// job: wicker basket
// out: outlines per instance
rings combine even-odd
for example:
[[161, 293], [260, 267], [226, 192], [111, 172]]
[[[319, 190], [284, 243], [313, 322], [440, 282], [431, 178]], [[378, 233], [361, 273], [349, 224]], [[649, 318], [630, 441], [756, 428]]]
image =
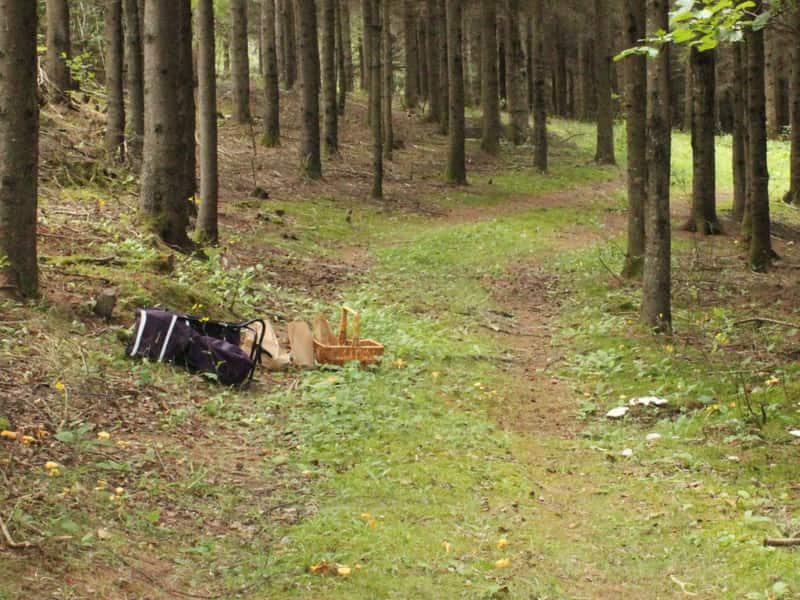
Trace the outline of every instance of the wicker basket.
[[[314, 342], [315, 357], [318, 363], [341, 365], [353, 361], [358, 361], [363, 365], [373, 364], [384, 354], [384, 346], [376, 341], [360, 338], [360, 315], [355, 311], [345, 306], [342, 308], [338, 339], [332, 335], [326, 320], [321, 319], [323, 326], [319, 331], [315, 331]], [[348, 314], [352, 315], [353, 339], [347, 340]]]

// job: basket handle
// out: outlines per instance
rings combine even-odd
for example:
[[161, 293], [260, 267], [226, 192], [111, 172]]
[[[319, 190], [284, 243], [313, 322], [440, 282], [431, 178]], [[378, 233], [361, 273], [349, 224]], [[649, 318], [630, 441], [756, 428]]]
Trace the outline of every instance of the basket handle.
[[341, 345], [345, 345], [347, 341], [348, 313], [352, 315], [353, 319], [353, 333], [352, 346], [358, 349], [360, 338], [360, 316], [358, 312], [346, 306], [342, 306], [341, 313], [339, 336], [339, 341]]

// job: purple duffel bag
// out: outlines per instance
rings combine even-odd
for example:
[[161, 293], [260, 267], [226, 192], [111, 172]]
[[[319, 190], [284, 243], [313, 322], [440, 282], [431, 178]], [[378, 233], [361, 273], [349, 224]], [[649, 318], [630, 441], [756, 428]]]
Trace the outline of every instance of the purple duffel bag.
[[127, 347], [126, 354], [131, 357], [142, 357], [158, 362], [172, 362], [193, 371], [213, 374], [222, 385], [240, 385], [249, 379], [254, 367], [254, 362], [240, 347], [225, 340], [201, 334], [193, 325], [194, 320], [190, 317], [169, 311], [158, 309], [143, 309], [138, 311], [134, 334]]

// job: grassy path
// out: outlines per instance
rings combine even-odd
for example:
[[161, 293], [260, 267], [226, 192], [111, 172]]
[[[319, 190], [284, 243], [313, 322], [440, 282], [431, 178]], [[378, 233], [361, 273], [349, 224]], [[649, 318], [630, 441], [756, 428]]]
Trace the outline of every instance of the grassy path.
[[[264, 376], [265, 383], [244, 393], [222, 390], [162, 365], [132, 364], [108, 350], [120, 346], [116, 331], [98, 328], [75, 344], [81, 321], [46, 308], [19, 309], [6, 320], [53, 342], [19, 350], [36, 365], [58, 364], [58, 380], [37, 385], [37, 399], [16, 394], [17, 402], [76, 411], [45, 444], [16, 447], [9, 463], [25, 474], [0, 490], [2, 514], [16, 535], [44, 539], [33, 552], [0, 554], [0, 599], [28, 596], [133, 598], [374, 599], [790, 598], [800, 595], [800, 565], [796, 551], [762, 548], [761, 539], [800, 531], [800, 475], [788, 427], [799, 427], [797, 363], [783, 359], [790, 335], [735, 327], [748, 295], [769, 286], [736, 263], [733, 239], [676, 242], [676, 319], [681, 333], [670, 341], [653, 337], [636, 325], [637, 290], [608, 273], [619, 270], [623, 198], [617, 172], [589, 166], [580, 150], [557, 163], [550, 178], [521, 171], [475, 178], [467, 191], [446, 190], [429, 213], [391, 212], [361, 203], [338, 203], [324, 197], [299, 201], [233, 201], [228, 205], [233, 265], [213, 254], [208, 264], [186, 259], [167, 275], [158, 269], [158, 254], [136, 236], [114, 249], [120, 264], [87, 267], [54, 261], [56, 267], [121, 282], [124, 301], [136, 306], [171, 297], [177, 308], [236, 305], [249, 312], [280, 311], [307, 318], [345, 302], [362, 311], [365, 335], [385, 342], [388, 354], [380, 367], [333, 369]], [[663, 410], [635, 409], [622, 421], [609, 421], [604, 414], [631, 396], [662, 395], [671, 403]], [[59, 477], [47, 477], [39, 465], [51, 457], [61, 464]], [[292, 284], [312, 279], [317, 302]], [[269, 260], [281, 251], [288, 257], [276, 275]], [[761, 406], [769, 420], [753, 422]]]

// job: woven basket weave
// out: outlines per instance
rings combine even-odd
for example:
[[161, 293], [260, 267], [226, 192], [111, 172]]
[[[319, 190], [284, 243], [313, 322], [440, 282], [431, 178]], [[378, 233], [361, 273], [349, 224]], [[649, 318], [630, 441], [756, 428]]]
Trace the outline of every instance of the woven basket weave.
[[[374, 364], [384, 354], [384, 346], [373, 340], [360, 338], [360, 317], [358, 313], [348, 307], [344, 306], [341, 311], [341, 316], [338, 339], [333, 336], [323, 317], [323, 326], [319, 331], [315, 331], [314, 342], [315, 357], [318, 363], [341, 365], [353, 361], [358, 361], [363, 365]], [[352, 322], [353, 335], [352, 339], [347, 340], [348, 315], [352, 315]]]

